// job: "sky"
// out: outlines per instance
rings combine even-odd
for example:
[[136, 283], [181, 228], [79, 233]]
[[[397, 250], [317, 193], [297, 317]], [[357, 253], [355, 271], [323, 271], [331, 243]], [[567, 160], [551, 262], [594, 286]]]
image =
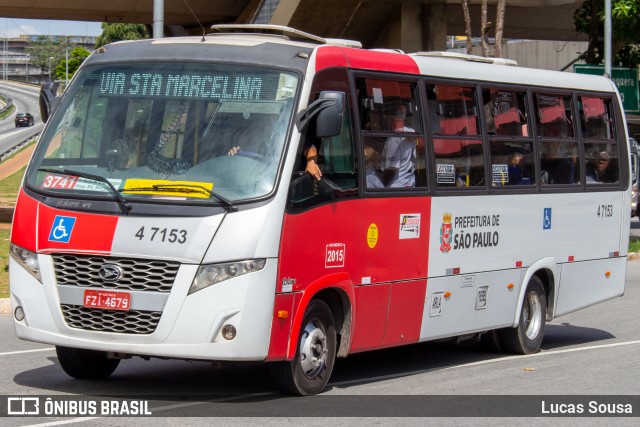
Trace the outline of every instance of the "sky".
[[100, 35], [102, 31], [100, 22], [64, 21], [54, 20], [20, 19], [0, 17], [0, 37], [7, 37], [11, 38], [18, 37], [22, 34], [31, 35], [61, 35], [84, 36], [96, 36]]

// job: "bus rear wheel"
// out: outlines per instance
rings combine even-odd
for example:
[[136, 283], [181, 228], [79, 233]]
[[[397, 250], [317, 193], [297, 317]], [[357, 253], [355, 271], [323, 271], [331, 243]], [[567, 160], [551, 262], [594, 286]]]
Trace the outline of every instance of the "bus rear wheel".
[[312, 300], [305, 313], [300, 331], [298, 347], [294, 359], [289, 362], [275, 362], [270, 364], [271, 374], [276, 385], [282, 393], [294, 395], [313, 395], [321, 392], [328, 382], [335, 362], [336, 352], [336, 335], [334, 318], [330, 309], [326, 303], [320, 300]]
[[504, 347], [507, 352], [518, 354], [532, 354], [538, 352], [544, 335], [547, 306], [546, 298], [542, 282], [539, 277], [533, 276], [530, 280], [527, 286], [519, 321], [518, 326], [514, 328], [507, 328], [499, 331]]
[[63, 370], [70, 376], [79, 379], [103, 379], [109, 377], [115, 370], [119, 364], [120, 359], [109, 359], [106, 352], [65, 347], [61, 346], [56, 346], [56, 351], [58, 359]]

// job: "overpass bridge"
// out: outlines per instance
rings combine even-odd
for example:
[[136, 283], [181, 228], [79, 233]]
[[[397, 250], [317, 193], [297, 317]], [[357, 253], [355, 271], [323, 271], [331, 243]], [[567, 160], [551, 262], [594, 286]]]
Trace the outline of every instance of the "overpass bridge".
[[[166, 36], [201, 34], [200, 21], [209, 33], [211, 24], [228, 23], [266, 23], [290, 26], [306, 32], [324, 37], [353, 39], [362, 42], [364, 48], [399, 48], [406, 51], [444, 50], [446, 46], [446, 35], [464, 35], [463, 11], [459, 0], [218, 0], [164, 0], [164, 30]], [[0, 17], [19, 18], [137, 23], [153, 25], [153, 0], [114, 0], [101, 2], [81, 0], [50, 0], [45, 2], [34, 0], [3, 0], [0, 4]], [[549, 40], [577, 40], [584, 39], [573, 27], [573, 12], [583, 2], [572, 0], [509, 0], [506, 11], [504, 37]], [[480, 36], [480, 1], [470, 0], [473, 35]], [[489, 21], [495, 20], [495, 0], [489, 0]]]

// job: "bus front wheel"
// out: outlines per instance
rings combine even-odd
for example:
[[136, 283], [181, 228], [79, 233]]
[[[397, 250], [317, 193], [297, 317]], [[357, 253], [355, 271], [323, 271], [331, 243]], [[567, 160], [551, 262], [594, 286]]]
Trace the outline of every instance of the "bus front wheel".
[[546, 298], [542, 282], [539, 277], [533, 276], [530, 280], [527, 286], [519, 321], [518, 326], [514, 328], [507, 328], [499, 331], [506, 351], [517, 354], [530, 354], [538, 352], [544, 335], [547, 306]]
[[327, 304], [320, 300], [312, 300], [305, 313], [301, 327], [296, 355], [292, 361], [270, 363], [271, 374], [278, 389], [284, 393], [294, 395], [313, 395], [321, 392], [327, 384], [335, 362], [336, 352], [336, 335], [334, 319], [331, 311]]
[[56, 346], [56, 351], [58, 359], [63, 370], [70, 376], [79, 379], [103, 379], [109, 377], [116, 369], [121, 359], [108, 359], [106, 352], [65, 347], [61, 346]]

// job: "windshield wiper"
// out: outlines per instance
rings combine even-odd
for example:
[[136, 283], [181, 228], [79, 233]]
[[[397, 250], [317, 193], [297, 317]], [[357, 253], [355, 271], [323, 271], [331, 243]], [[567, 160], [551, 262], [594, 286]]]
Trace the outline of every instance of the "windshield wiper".
[[202, 193], [202, 191], [207, 193], [224, 204], [226, 210], [230, 212], [235, 212], [239, 209], [230, 200], [214, 192], [203, 186], [192, 184], [154, 184], [148, 187], [133, 188], [118, 191], [124, 192], [148, 192], [187, 193], [185, 194], [194, 193]]
[[47, 172], [56, 174], [60, 174], [70, 176], [75, 176], [89, 179], [100, 182], [106, 184], [111, 191], [115, 197], [124, 214], [126, 214], [130, 211], [132, 207], [126, 200], [118, 191], [108, 179], [102, 176], [68, 169], [40, 168], [39, 167], [38, 171]]

